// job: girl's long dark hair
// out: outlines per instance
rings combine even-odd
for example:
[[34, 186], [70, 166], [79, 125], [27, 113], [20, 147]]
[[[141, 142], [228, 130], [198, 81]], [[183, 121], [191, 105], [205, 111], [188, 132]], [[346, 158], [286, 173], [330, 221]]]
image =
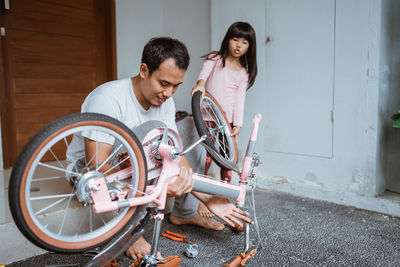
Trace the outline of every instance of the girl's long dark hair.
[[223, 65], [225, 68], [225, 60], [229, 52], [229, 43], [230, 39], [237, 37], [241, 37], [246, 39], [249, 43], [249, 47], [247, 53], [239, 58], [240, 63], [247, 71], [249, 75], [248, 84], [248, 89], [253, 85], [258, 71], [257, 67], [256, 50], [256, 35], [254, 30], [252, 26], [248, 23], [239, 21], [232, 24], [229, 28], [223, 40], [219, 51], [213, 51], [203, 56], [204, 58], [208, 59], [212, 59], [219, 55], [222, 57]]

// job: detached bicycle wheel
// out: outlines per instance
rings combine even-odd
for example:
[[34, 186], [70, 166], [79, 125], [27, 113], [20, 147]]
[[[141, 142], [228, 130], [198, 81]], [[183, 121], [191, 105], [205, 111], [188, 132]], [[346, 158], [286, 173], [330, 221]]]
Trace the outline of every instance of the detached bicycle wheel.
[[[233, 162], [237, 162], [238, 154], [236, 141], [231, 136], [232, 129], [223, 111], [218, 103], [208, 92], [202, 98], [200, 90], [192, 96], [192, 101], [191, 103], [193, 116], [196, 128], [200, 136], [207, 135], [207, 139], [203, 142], [213, 149], [225, 159]], [[210, 154], [213, 159], [220, 167], [224, 168], [217, 158]]]
[[[100, 177], [105, 178], [113, 172], [126, 168], [124, 176], [111, 182], [106, 182], [112, 200], [125, 194], [125, 198], [139, 196], [144, 192], [147, 175], [147, 167], [142, 147], [133, 132], [120, 122], [108, 116], [92, 113], [78, 113], [61, 118], [51, 123], [34, 136], [25, 147], [18, 158], [12, 172], [9, 188], [9, 200], [11, 212], [16, 224], [25, 237], [38, 246], [50, 251], [61, 252], [80, 252], [104, 244], [120, 232], [133, 216], [136, 208], [124, 208], [109, 212], [97, 214], [93, 212], [89, 184]], [[104, 162], [97, 162], [97, 155], [104, 142], [96, 142], [94, 156], [90, 159], [85, 155], [84, 136], [92, 140], [106, 140], [113, 146], [109, 156]], [[66, 160], [66, 152], [82, 159], [72, 162]], [[99, 170], [106, 164], [111, 167], [104, 171]]]

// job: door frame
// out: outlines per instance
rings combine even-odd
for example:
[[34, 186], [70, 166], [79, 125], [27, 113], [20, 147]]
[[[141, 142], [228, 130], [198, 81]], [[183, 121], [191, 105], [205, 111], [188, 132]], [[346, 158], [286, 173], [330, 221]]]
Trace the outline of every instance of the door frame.
[[[3, 161], [3, 170], [12, 167], [12, 159], [16, 157], [17, 150], [16, 149], [16, 140], [15, 125], [8, 130], [8, 126], [15, 122], [15, 116], [14, 112], [10, 112], [12, 109], [11, 103], [14, 101], [9, 101], [13, 96], [8, 93], [12, 89], [9, 83], [11, 79], [8, 66], [6, 67], [8, 63], [7, 53], [3, 44], [4, 39], [0, 35], [0, 108], [2, 157], [0, 157]], [[106, 14], [105, 21], [105, 36], [107, 36], [105, 45], [106, 53], [106, 70], [108, 74], [108, 80], [114, 80], [117, 78], [116, 47], [116, 25], [115, 0], [108, 0], [103, 2], [104, 4], [103, 8], [109, 12], [103, 12]], [[5, 25], [5, 21], [4, 16], [0, 16], [0, 26]], [[3, 7], [0, 12], [7, 12]]]

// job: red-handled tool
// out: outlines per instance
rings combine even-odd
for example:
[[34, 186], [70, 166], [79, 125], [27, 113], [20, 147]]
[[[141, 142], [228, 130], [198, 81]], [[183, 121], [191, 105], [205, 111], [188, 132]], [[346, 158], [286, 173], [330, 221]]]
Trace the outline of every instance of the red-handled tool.
[[253, 249], [253, 250], [246, 254], [245, 252], [242, 253], [237, 255], [229, 264], [225, 264], [224, 267], [231, 267], [244, 266], [248, 260], [256, 254], [256, 249]]
[[196, 243], [188, 239], [187, 238], [186, 236], [166, 230], [165, 233], [161, 234], [161, 236], [165, 237], [174, 241], [186, 243], [193, 244], [195, 244]]

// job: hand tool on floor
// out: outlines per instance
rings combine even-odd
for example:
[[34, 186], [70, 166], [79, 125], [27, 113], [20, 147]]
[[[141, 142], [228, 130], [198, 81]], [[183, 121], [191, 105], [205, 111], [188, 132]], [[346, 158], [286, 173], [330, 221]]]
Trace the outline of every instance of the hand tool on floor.
[[197, 256], [198, 254], [198, 245], [194, 242], [188, 239], [186, 236], [166, 230], [165, 233], [161, 234], [161, 236], [165, 237], [174, 241], [186, 243], [190, 244], [189, 245], [186, 249], [184, 254], [190, 258], [193, 258]]
[[[171, 256], [164, 258], [161, 260], [157, 260], [156, 264], [158, 264], [155, 266], [162, 267], [175, 267], [179, 266], [182, 260], [180, 256]], [[143, 259], [143, 257], [141, 257], [139, 258], [131, 264], [128, 266], [131, 267], [141, 266]], [[153, 266], [152, 264], [151, 266]]]
[[166, 230], [165, 233], [161, 234], [161, 236], [165, 237], [174, 241], [186, 243], [191, 244], [196, 244], [196, 243], [188, 239], [186, 236]]
[[197, 256], [198, 254], [198, 245], [196, 244], [189, 244], [185, 251], [185, 255], [190, 258], [193, 258]]
[[249, 259], [253, 257], [256, 253], [256, 249], [253, 249], [253, 250], [247, 253], [245, 252], [238, 254], [229, 264], [225, 264], [224, 267], [231, 267], [244, 266]]

